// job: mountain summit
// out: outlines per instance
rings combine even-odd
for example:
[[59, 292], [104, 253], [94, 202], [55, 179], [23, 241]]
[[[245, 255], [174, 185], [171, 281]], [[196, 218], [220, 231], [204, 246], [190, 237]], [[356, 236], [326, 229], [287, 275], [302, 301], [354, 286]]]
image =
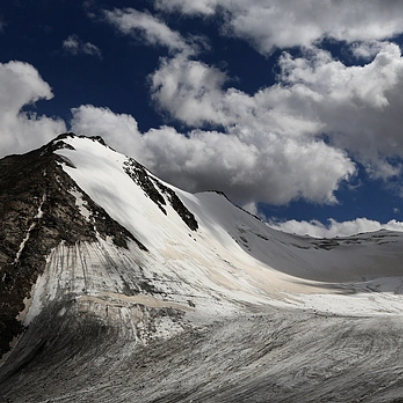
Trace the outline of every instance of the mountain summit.
[[[367, 397], [364, 401], [389, 396], [398, 397], [403, 384], [391, 388], [379, 386], [396, 375], [396, 368], [373, 375], [383, 365], [385, 357], [402, 358], [392, 345], [400, 342], [401, 329], [403, 269], [401, 263], [403, 235], [386, 231], [330, 240], [311, 239], [278, 232], [233, 204], [220, 192], [188, 193], [162, 181], [136, 161], [113, 150], [99, 137], [87, 138], [68, 133], [60, 136], [47, 145], [28, 154], [9, 156], [0, 161], [0, 350], [0, 401], [25, 402], [133, 402], [177, 402], [318, 401], [333, 394], [347, 378], [356, 383], [337, 395], [342, 401]], [[378, 338], [386, 330], [390, 346], [380, 346]], [[368, 371], [358, 358], [364, 354], [371, 356]], [[387, 348], [382, 356], [374, 356], [375, 348]], [[347, 330], [363, 342], [357, 343], [347, 334]], [[329, 379], [323, 392], [316, 386]], [[369, 376], [372, 386], [363, 387]]]

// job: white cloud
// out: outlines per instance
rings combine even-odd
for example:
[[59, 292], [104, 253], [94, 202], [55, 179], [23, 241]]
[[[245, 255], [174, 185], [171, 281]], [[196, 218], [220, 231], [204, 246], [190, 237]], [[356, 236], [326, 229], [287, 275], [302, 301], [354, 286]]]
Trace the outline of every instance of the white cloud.
[[73, 118], [71, 122], [72, 130], [76, 134], [88, 136], [100, 136], [105, 140], [107, 144], [128, 155], [134, 156], [145, 155], [147, 151], [142, 148], [141, 139], [141, 135], [138, 129], [137, 121], [131, 116], [126, 114], [115, 114], [108, 108], [100, 108], [90, 105], [83, 105], [78, 108], [72, 109]]
[[[228, 80], [225, 73], [214, 67], [193, 59], [183, 52], [170, 59], [166, 58], [151, 76], [152, 98], [160, 109], [191, 127], [200, 127], [206, 124], [223, 125], [226, 133], [235, 134], [248, 144], [252, 143], [260, 147], [269, 138], [266, 131], [270, 130], [270, 138], [283, 139], [291, 138], [314, 143], [324, 133], [330, 140], [329, 146], [344, 151], [364, 165], [371, 177], [386, 180], [401, 173], [401, 165], [394, 158], [403, 158], [403, 139], [400, 127], [400, 112], [403, 107], [403, 60], [399, 46], [382, 40], [403, 30], [403, 3], [388, 2], [388, 8], [383, 1], [329, 2], [310, 0], [303, 2], [295, 0], [266, 2], [262, 0], [253, 0], [247, 3], [239, 0], [214, 1], [160, 0], [155, 2], [158, 9], [193, 14], [210, 14], [226, 10], [227, 22], [238, 35], [253, 42], [260, 51], [268, 53], [275, 47], [306, 46], [304, 56], [296, 58], [285, 52], [279, 61], [280, 72], [278, 84], [261, 90], [252, 96], [234, 88], [222, 89]], [[332, 57], [329, 53], [312, 45], [325, 37], [351, 42], [351, 52], [367, 65], [347, 66]], [[353, 169], [347, 169], [345, 173], [351, 174]]]
[[139, 133], [136, 122], [130, 115], [116, 115], [108, 109], [89, 106], [82, 106], [74, 111], [73, 131], [89, 135], [100, 135], [115, 148], [132, 156], [148, 167], [156, 174], [171, 183], [191, 191], [218, 189], [225, 191], [233, 200], [243, 204], [259, 201], [275, 203], [284, 203], [292, 199], [300, 197], [319, 202], [335, 202], [334, 193], [338, 186], [340, 180], [346, 179], [354, 170], [354, 166], [342, 152], [329, 147], [321, 141], [313, 141], [309, 143], [299, 143], [298, 140], [286, 139], [268, 133], [258, 146], [245, 131], [242, 137], [234, 133], [221, 133], [213, 131], [192, 130], [185, 135], [168, 126], [150, 130], [143, 134]]
[[13, 153], [19, 153], [26, 152], [49, 141], [66, 129], [63, 121], [43, 116], [37, 116], [35, 113], [23, 112], [22, 108], [27, 105], [32, 105], [41, 99], [48, 100], [53, 97], [50, 86], [42, 79], [36, 69], [29, 64], [16, 61], [12, 61], [5, 64], [0, 64], [0, 87], [2, 90], [0, 93], [0, 157]]
[[180, 54], [171, 59], [163, 59], [160, 68], [150, 76], [152, 85], [151, 86], [152, 97], [160, 109], [167, 111], [175, 118], [190, 125], [197, 126], [201, 125], [206, 122], [223, 123], [227, 120], [222, 111], [221, 99], [223, 95], [221, 88], [226, 79], [225, 74], [219, 70], [198, 61], [189, 60], [188, 56], [184, 54]]
[[370, 220], [366, 218], [358, 218], [354, 220], [342, 222], [338, 222], [332, 219], [328, 220], [329, 224], [325, 225], [317, 221], [299, 221], [293, 220], [282, 222], [270, 222], [269, 225], [273, 228], [284, 232], [297, 234], [300, 235], [308, 235], [315, 238], [324, 238], [347, 237], [356, 234], [374, 232], [384, 230], [403, 232], [403, 222], [392, 220], [384, 224], [374, 220]]
[[403, 105], [401, 94], [403, 90], [403, 60], [399, 47], [391, 43], [383, 43], [381, 49], [371, 62], [362, 66], [346, 66], [331, 57], [326, 51], [315, 49], [304, 57], [293, 58], [286, 52], [279, 63], [282, 69], [281, 79], [283, 86], [279, 96], [279, 102], [286, 113], [293, 114], [297, 113], [302, 114], [308, 119], [320, 121], [323, 125], [322, 131], [329, 135], [331, 143], [335, 147], [347, 150], [359, 161], [367, 167], [367, 171], [375, 178], [387, 179], [400, 173], [400, 163], [391, 164], [390, 160], [396, 157], [403, 158], [403, 139], [401, 135], [401, 112]]
[[[378, 52], [368, 64], [357, 66], [347, 66], [332, 57], [327, 51], [311, 47], [302, 57], [294, 58], [288, 53], [284, 53], [279, 62], [280, 71], [278, 84], [263, 89], [251, 96], [234, 88], [223, 88], [227, 78], [224, 72], [181, 54], [169, 59], [164, 59], [159, 67], [151, 76], [152, 98], [160, 109], [191, 127], [203, 127], [205, 123], [224, 126], [224, 135], [236, 136], [244, 145], [257, 147], [260, 155], [265, 155], [267, 162], [260, 169], [282, 171], [284, 175], [298, 176], [294, 169], [300, 173], [297, 187], [289, 183], [288, 190], [278, 191], [278, 198], [265, 196], [265, 200], [284, 202], [300, 196], [312, 201], [335, 201], [332, 195], [341, 181], [354, 173], [355, 169], [345, 152], [364, 165], [368, 173], [374, 178], [386, 180], [401, 173], [399, 158], [403, 158], [403, 138], [401, 134], [401, 111], [403, 107], [403, 58], [399, 48], [395, 43], [378, 43]], [[329, 183], [318, 173], [313, 174], [314, 168], [328, 173]], [[250, 171], [251, 176], [260, 174], [256, 168]], [[327, 144], [321, 141], [323, 134], [327, 136]], [[275, 180], [271, 189], [279, 189]], [[269, 173], [267, 181], [276, 175]]]
[[[216, 153], [216, 157], [227, 161], [231, 159], [234, 166], [238, 158], [240, 168], [238, 174], [232, 173], [237, 180], [237, 188], [229, 189], [229, 183], [233, 183], [230, 178], [217, 176], [222, 181], [220, 186], [239, 202], [262, 201], [274, 203], [284, 203], [300, 197], [310, 201], [336, 203], [334, 193], [341, 181], [349, 178], [355, 171], [354, 165], [342, 150], [325, 144], [320, 138], [324, 124], [315, 116], [301, 109], [310, 99], [301, 99], [301, 106], [292, 101], [297, 96], [290, 87], [276, 86], [262, 90], [251, 96], [233, 88], [223, 89], [226, 78], [225, 74], [217, 69], [187, 58], [182, 54], [170, 59], [165, 59], [158, 70], [152, 76], [152, 96], [157, 105], [172, 116], [190, 126], [201, 126], [206, 123], [221, 125], [226, 132], [206, 135], [203, 139], [208, 149], [210, 140], [219, 135], [227, 140], [236, 139], [244, 148], [243, 153], [233, 152], [232, 157], [224, 156], [225, 148]], [[253, 162], [241, 176], [242, 164], [245, 157], [247, 151]], [[315, 96], [313, 91], [305, 91], [298, 97]], [[246, 200], [242, 193], [249, 194], [250, 199]], [[244, 186], [242, 182], [248, 182], [249, 186]], [[222, 167], [221, 172], [229, 171]]]
[[148, 44], [155, 46], [165, 46], [171, 51], [190, 51], [190, 46], [179, 33], [170, 29], [166, 24], [150, 14], [149, 13], [141, 12], [131, 8], [125, 9], [116, 9], [113, 11], [104, 11], [105, 18], [110, 23], [115, 26], [118, 30], [124, 34], [129, 34], [136, 37], [137, 35]]
[[76, 35], [70, 35], [67, 39], [63, 41], [63, 49], [70, 54], [74, 55], [83, 54], [92, 56], [96, 56], [102, 59], [102, 55], [100, 49], [92, 43], [83, 41]]
[[[224, 190], [231, 197], [240, 203], [252, 203], [258, 200], [276, 203], [284, 203], [294, 198], [303, 197], [309, 200], [331, 202], [335, 201], [333, 194], [341, 180], [345, 179], [354, 171], [354, 167], [344, 153], [314, 139], [301, 142], [296, 134], [284, 139], [279, 133], [267, 131], [249, 109], [254, 106], [253, 98], [236, 91], [223, 92], [220, 86], [224, 78], [221, 72], [213, 70], [213, 76], [216, 72], [221, 79], [213, 79], [207, 74], [209, 85], [204, 93], [212, 99], [217, 95], [217, 105], [223, 124], [227, 125], [227, 132], [192, 130], [185, 135], [169, 127], [151, 130], [143, 134], [139, 132], [136, 121], [131, 115], [117, 115], [108, 109], [84, 106], [73, 110], [72, 130], [87, 135], [101, 135], [114, 147], [136, 158], [165, 179], [181, 187], [194, 191], [216, 188]], [[63, 121], [21, 112], [22, 107], [42, 99], [50, 99], [53, 95], [49, 86], [32, 66], [19, 62], [11, 62], [0, 66], [0, 83], [5, 90], [0, 95], [0, 118], [2, 150], [4, 154], [26, 151], [45, 143], [66, 129]], [[275, 125], [276, 116], [266, 118]], [[221, 97], [223, 93], [226, 100], [223, 108]], [[286, 129], [277, 122], [277, 129]], [[297, 125], [291, 120], [289, 127]], [[244, 118], [244, 124], [238, 120]], [[225, 107], [230, 113], [226, 114]]]
[[[85, 106], [74, 111], [74, 127], [89, 130], [111, 128], [106, 136], [115, 147], [130, 153], [165, 179], [192, 191], [214, 188], [223, 189], [237, 202], [247, 204], [252, 210], [254, 202], [284, 203], [300, 198], [315, 202], [336, 203], [335, 192], [342, 183], [357, 172], [352, 158], [363, 164], [372, 177], [386, 179], [401, 174], [401, 164], [394, 159], [403, 157], [403, 139], [400, 133], [400, 112], [403, 106], [403, 60], [398, 46], [383, 40], [403, 29], [403, 5], [393, 1], [386, 8], [383, 1], [366, 2], [359, 0], [353, 3], [342, 0], [338, 2], [283, 0], [245, 2], [240, 0], [155, 0], [155, 6], [162, 11], [209, 15], [221, 12], [225, 19], [225, 33], [249, 40], [261, 53], [268, 54], [276, 47], [304, 46], [300, 58], [284, 52], [279, 59], [278, 83], [252, 94], [247, 94], [235, 88], [227, 88], [228, 78], [224, 71], [195, 59], [198, 51], [193, 42], [170, 28], [158, 17], [131, 9], [104, 11], [106, 20], [124, 34], [138, 37], [149, 45], [166, 47], [172, 55], [162, 59], [158, 68], [150, 77], [152, 101], [159, 110], [187, 126], [187, 133], [180, 133], [168, 126], [142, 134], [138, 132], [137, 123], [130, 115], [116, 115], [110, 110]], [[350, 52], [365, 65], [348, 66], [333, 58], [331, 54], [314, 46], [325, 37], [350, 42]], [[217, 130], [205, 131], [206, 123]], [[114, 127], [119, 128], [118, 133], [113, 135]]]
[[160, 10], [179, 12], [183, 14], [199, 14], [210, 16], [221, 12], [227, 21], [223, 29], [226, 34], [236, 36], [247, 40], [263, 54], [270, 54], [274, 48], [287, 48], [297, 46], [311, 46], [326, 37], [349, 42], [383, 40], [392, 37], [396, 34], [403, 32], [403, 3], [391, 0], [357, 0], [353, 1], [347, 0], [332, 1], [314, 0], [273, 0], [269, 1], [263, 0], [197, 0], [154, 0], [156, 5]]
[[185, 14], [198, 14], [211, 15], [215, 13], [218, 5], [218, 0], [169, 0], [155, 0], [155, 5], [158, 9], [168, 11], [179, 11]]
[[[279, 162], [284, 172], [289, 172], [288, 165], [310, 165], [310, 160], [305, 161], [306, 151], [318, 147], [325, 157], [337, 152], [346, 169], [337, 170], [340, 180], [352, 174], [355, 170], [342, 150], [346, 151], [365, 166], [369, 174], [374, 178], [386, 179], [401, 174], [400, 162], [390, 162], [397, 157], [403, 159], [403, 142], [400, 119], [403, 102], [401, 95], [403, 88], [403, 60], [398, 45], [383, 42], [380, 51], [370, 62], [362, 66], [347, 66], [336, 60], [326, 51], [312, 47], [303, 57], [294, 58], [285, 52], [278, 63], [281, 69], [278, 84], [261, 90], [251, 96], [234, 88], [223, 89], [227, 79], [226, 74], [216, 68], [188, 58], [187, 55], [180, 54], [170, 59], [164, 59], [159, 67], [151, 76], [152, 98], [160, 109], [191, 127], [201, 127], [206, 123], [224, 126], [225, 135], [236, 135], [243, 143], [257, 147], [262, 154], [268, 148], [267, 157]], [[320, 147], [322, 134], [328, 135], [329, 142]], [[330, 175], [333, 190], [338, 182], [335, 175]], [[303, 169], [299, 180], [307, 185], [308, 180], [301, 176], [308, 171]], [[308, 193], [303, 190], [300, 194], [309, 199]], [[312, 175], [312, 181], [318, 183], [316, 175]], [[296, 148], [292, 156], [287, 150]], [[335, 162], [330, 157], [329, 164]], [[327, 201], [332, 200], [328, 193]], [[328, 164], [324, 161], [325, 171]], [[293, 190], [294, 198], [298, 194]], [[318, 192], [312, 198], [317, 199]]]
[[[236, 89], [224, 87], [228, 80], [225, 72], [194, 59], [195, 53], [191, 55], [183, 38], [160, 21], [148, 14], [126, 9], [107, 13], [110, 22], [114, 21], [124, 33], [141, 30], [149, 44], [161, 44], [179, 52], [169, 58], [164, 58], [156, 71], [150, 75], [151, 96], [158, 109], [190, 127], [189, 143], [202, 137], [206, 150], [215, 138], [221, 136], [228, 141], [239, 141], [239, 149], [249, 150], [253, 162], [249, 167], [250, 186], [241, 185], [246, 175], [236, 174], [238, 188], [223, 174], [221, 186], [244, 203], [258, 200], [276, 203], [283, 203], [302, 197], [309, 201], [336, 203], [334, 193], [342, 182], [355, 173], [355, 167], [348, 154], [362, 163], [373, 178], [387, 179], [400, 174], [402, 168], [398, 162], [390, 162], [396, 157], [403, 158], [403, 142], [400, 132], [400, 111], [403, 105], [400, 95], [403, 84], [403, 60], [398, 46], [388, 42], [377, 42], [354, 44], [353, 51], [362, 57], [367, 57], [368, 63], [361, 66], [347, 66], [332, 57], [330, 53], [314, 47], [307, 48], [303, 56], [296, 58], [285, 52], [279, 60], [280, 73], [277, 84], [250, 95]], [[193, 176], [185, 181], [188, 188], [199, 190], [205, 185], [204, 168], [199, 165]], [[222, 132], [213, 131], [205, 136], [201, 130], [206, 123], [221, 128]], [[297, 12], [308, 18], [304, 5], [292, 3]], [[358, 40], [358, 30], [345, 33], [347, 39]], [[215, 153], [216, 157], [228, 161], [223, 149]], [[269, 172], [264, 182], [253, 178], [262, 176], [262, 172]], [[242, 156], [234, 152], [232, 162], [238, 156], [242, 173]], [[213, 7], [213, 2], [198, 2], [199, 6]], [[251, 192], [251, 201], [241, 196], [241, 192]], [[253, 2], [253, 7], [264, 7], [261, 2]], [[177, 7], [180, 1], [171, 3], [170, 9]], [[332, 31], [332, 37], [338, 37], [336, 31]], [[179, 155], [173, 151], [173, 159]], [[161, 8], [165, 2], [158, 2]], [[176, 49], [173, 44], [181, 44]], [[204, 163], [210, 164], [208, 157]], [[169, 174], [165, 169], [166, 180]], [[324, 134], [328, 141], [322, 140]], [[277, 34], [282, 35], [282, 29]]]
[[372, 59], [381, 51], [384, 46], [383, 42], [373, 40], [375, 41], [359, 42], [355, 42], [351, 44], [350, 48], [352, 53], [357, 59], [361, 59], [368, 60]]

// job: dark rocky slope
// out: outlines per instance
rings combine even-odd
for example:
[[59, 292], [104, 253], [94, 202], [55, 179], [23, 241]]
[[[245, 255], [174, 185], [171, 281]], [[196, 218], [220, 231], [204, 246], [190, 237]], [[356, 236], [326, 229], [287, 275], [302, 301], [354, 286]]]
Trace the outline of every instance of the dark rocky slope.
[[[127, 230], [115, 221], [99, 206], [94, 203], [72, 180], [63, 170], [61, 164], [70, 164], [54, 153], [57, 148], [66, 146], [61, 140], [70, 134], [60, 136], [49, 144], [39, 149], [23, 155], [13, 155], [0, 160], [0, 356], [9, 349], [9, 345], [13, 338], [23, 331], [21, 322], [15, 318], [24, 308], [24, 299], [29, 298], [32, 286], [43, 271], [46, 259], [52, 249], [63, 241], [68, 245], [73, 245], [79, 241], [96, 242], [96, 232], [104, 237], [110, 236], [116, 245], [125, 247], [128, 239], [135, 239]], [[77, 207], [75, 198], [71, 191], [80, 192], [91, 213], [91, 220], [86, 220]], [[144, 246], [138, 242], [139, 247], [146, 250]], [[100, 141], [97, 137], [93, 141]]]

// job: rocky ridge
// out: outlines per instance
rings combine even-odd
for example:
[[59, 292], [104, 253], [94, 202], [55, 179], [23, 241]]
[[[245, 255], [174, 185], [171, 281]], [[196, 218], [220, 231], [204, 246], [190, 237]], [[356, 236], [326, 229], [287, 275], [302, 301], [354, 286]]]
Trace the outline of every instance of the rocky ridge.
[[[55, 153], [56, 150], [69, 147], [62, 140], [75, 135], [68, 133], [59, 136], [55, 140], [39, 149], [23, 155], [13, 155], [0, 160], [0, 283], [1, 287], [0, 300], [0, 356], [8, 350], [13, 339], [24, 330], [18, 316], [25, 308], [24, 300], [29, 299], [32, 287], [43, 272], [47, 258], [52, 250], [62, 242], [69, 246], [82, 242], [95, 242], [99, 236], [105, 239], [109, 236], [117, 246], [125, 248], [129, 239], [135, 241], [141, 250], [147, 251], [146, 247], [136, 240], [132, 234], [108, 215], [103, 208], [92, 201], [61, 167], [65, 164], [72, 165], [69, 161]], [[77, 197], [80, 198], [88, 216], [83, 215], [77, 205]], [[91, 139], [105, 145], [101, 138], [95, 137]]]

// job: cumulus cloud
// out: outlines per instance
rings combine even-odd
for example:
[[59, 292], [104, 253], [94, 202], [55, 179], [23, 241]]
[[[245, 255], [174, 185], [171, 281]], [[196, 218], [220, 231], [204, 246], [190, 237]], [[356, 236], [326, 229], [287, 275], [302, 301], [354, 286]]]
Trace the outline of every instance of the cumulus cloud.
[[5, 64], [0, 64], [0, 86], [2, 90], [0, 94], [0, 158], [8, 154], [26, 152], [47, 142], [66, 129], [63, 121], [43, 116], [39, 116], [33, 112], [22, 111], [23, 107], [29, 105], [33, 106], [38, 100], [50, 100], [53, 96], [50, 86], [41, 78], [37, 70], [29, 64], [16, 61], [12, 61]]
[[151, 86], [152, 98], [160, 109], [169, 112], [171, 116], [189, 125], [198, 126], [206, 122], [210, 123], [223, 124], [227, 119], [222, 110], [222, 100], [223, 94], [221, 88], [226, 79], [226, 74], [215, 68], [195, 60], [190, 60], [187, 54], [180, 54], [175, 57], [170, 59], [163, 59], [159, 69], [150, 76], [151, 80]]
[[102, 59], [102, 54], [99, 48], [93, 44], [89, 42], [85, 42], [81, 40], [78, 36], [73, 34], [69, 36], [66, 40], [63, 41], [63, 49], [70, 54], [74, 55], [83, 54], [92, 56], [96, 56]]
[[79, 135], [94, 136], [100, 136], [111, 146], [132, 156], [136, 156], [144, 154], [146, 150], [142, 149], [141, 138], [141, 134], [138, 129], [137, 121], [130, 115], [124, 114], [115, 114], [108, 108], [101, 108], [90, 105], [84, 105], [72, 109], [73, 118], [71, 122], [72, 131]]
[[351, 44], [350, 49], [351, 53], [358, 59], [363, 59], [367, 61], [372, 59], [381, 51], [384, 46], [384, 43], [380, 41], [370, 41], [363, 42], [355, 42]]
[[[73, 127], [91, 129], [87, 121], [93, 122], [95, 127], [108, 127], [103, 124], [103, 115], [107, 122], [114, 120], [124, 121], [127, 132], [131, 133], [127, 144], [133, 143], [132, 154], [164, 179], [188, 190], [197, 191], [215, 188], [222, 189], [238, 203], [252, 203], [256, 201], [284, 203], [301, 197], [311, 201], [333, 203], [337, 202], [334, 194], [342, 180], [348, 179], [355, 171], [355, 167], [344, 151], [330, 147], [321, 139], [315, 136], [323, 124], [317, 121], [307, 119], [302, 115], [286, 113], [277, 107], [276, 87], [266, 97], [263, 91], [251, 96], [234, 88], [224, 89], [227, 78], [226, 73], [215, 67], [194, 59], [196, 53], [189, 51], [187, 42], [154, 16], [131, 9], [117, 10], [104, 12], [108, 20], [126, 34], [141, 33], [150, 45], [164, 45], [174, 52], [173, 56], [161, 59], [160, 67], [150, 75], [151, 96], [158, 109], [190, 127], [186, 133], [180, 133], [169, 127], [151, 130], [143, 134], [138, 133], [136, 121], [131, 121], [132, 129], [128, 130], [126, 124], [130, 118], [126, 115], [114, 115], [111, 111], [88, 106], [75, 109]], [[206, 123], [221, 130], [202, 130]], [[120, 142], [111, 137], [111, 144], [118, 148]], [[121, 123], [116, 123], [116, 127], [121, 127]]]
[[79, 133], [102, 135], [112, 146], [134, 157], [151, 169], [154, 173], [177, 186], [193, 191], [216, 189], [224, 190], [233, 200], [243, 204], [259, 201], [275, 203], [283, 203], [298, 197], [319, 202], [335, 202], [334, 193], [338, 186], [340, 180], [347, 178], [354, 170], [354, 166], [344, 153], [329, 147], [323, 142], [300, 143], [291, 139], [285, 140], [268, 133], [267, 144], [259, 148], [254, 142], [240, 136], [234, 132], [225, 134], [215, 131], [192, 130], [185, 135], [170, 127], [152, 129], [145, 133], [139, 133], [135, 119], [128, 115], [118, 115], [107, 109], [87, 105], [73, 110], [72, 129]]
[[[233, 88], [223, 89], [226, 78], [225, 74], [215, 68], [179, 55], [173, 58], [164, 60], [159, 68], [152, 76], [152, 97], [159, 107], [170, 113], [173, 117], [191, 126], [201, 126], [206, 123], [221, 125], [225, 128], [225, 133], [220, 133], [223, 138], [234, 138], [246, 147], [243, 151], [249, 150], [254, 162], [249, 166], [248, 179], [244, 176], [242, 180], [251, 182], [249, 187], [240, 187], [238, 192], [230, 191], [224, 177], [221, 185], [239, 202], [242, 192], [249, 192], [255, 200], [277, 203], [284, 203], [300, 197], [317, 202], [336, 202], [334, 193], [341, 181], [349, 178], [355, 171], [354, 164], [341, 149], [326, 144], [320, 137], [325, 125], [316, 114], [303, 110], [309, 102], [321, 104], [323, 96], [311, 90], [302, 91], [289, 85], [279, 85], [262, 90], [251, 96]], [[234, 153], [232, 159], [234, 163], [238, 157], [241, 165], [244, 158], [241, 153]], [[225, 153], [224, 149], [216, 152], [217, 159]], [[206, 148], [210, 137], [210, 134], [205, 136]], [[241, 183], [241, 175], [237, 175], [237, 177]], [[225, 166], [220, 171], [225, 172]]]
[[179, 11], [185, 14], [198, 14], [211, 15], [215, 13], [218, 5], [218, 0], [200, 0], [196, 1], [188, 0], [155, 0], [155, 5], [157, 9], [168, 11]]
[[270, 222], [269, 225], [273, 228], [284, 232], [297, 234], [300, 235], [308, 235], [315, 238], [324, 238], [347, 237], [356, 234], [374, 232], [384, 230], [403, 232], [403, 222], [392, 220], [385, 224], [365, 218], [358, 218], [354, 220], [342, 222], [338, 222], [332, 219], [328, 219], [328, 225], [325, 225], [315, 220], [311, 221], [301, 221], [291, 220], [283, 222]]
[[[403, 5], [397, 2], [374, 1], [338, 2], [283, 0], [270, 1], [252, 0], [246, 3], [240, 0], [154, 0], [156, 10], [209, 16], [221, 12], [225, 22], [223, 32], [247, 40], [260, 52], [268, 56], [275, 48], [302, 47], [298, 58], [285, 50], [278, 60], [277, 83], [250, 95], [228, 85], [229, 79], [225, 71], [197, 60], [198, 51], [192, 40], [171, 29], [160, 19], [146, 12], [140, 12], [131, 8], [104, 12], [105, 19], [123, 34], [139, 38], [149, 45], [166, 47], [170, 53], [149, 77], [151, 96], [155, 106], [166, 116], [184, 125], [183, 134], [168, 126], [140, 133], [134, 118], [128, 115], [118, 115], [107, 109], [83, 106], [74, 110], [73, 128], [88, 132], [101, 131], [113, 146], [130, 153], [166, 180], [192, 191], [215, 188], [224, 189], [232, 199], [254, 211], [256, 201], [281, 204], [300, 198], [319, 203], [337, 203], [335, 193], [342, 181], [348, 180], [357, 172], [355, 161], [360, 162], [372, 177], [386, 179], [402, 174], [400, 161], [403, 157], [403, 139], [400, 133], [400, 112], [403, 106], [403, 60], [399, 47], [385, 40], [403, 29]], [[319, 46], [324, 38], [343, 41], [360, 64], [355, 66], [344, 64]]]
[[348, 0], [331, 1], [313, 0], [273, 0], [269, 2], [264, 0], [251, 0], [247, 2], [243, 0], [155, 0], [156, 8], [170, 12], [177, 12], [190, 15], [199, 14], [210, 16], [221, 12], [226, 21], [222, 31], [229, 35], [233, 35], [248, 41], [263, 54], [270, 54], [274, 48], [288, 48], [298, 46], [308, 47], [324, 38], [328, 38], [350, 42], [384, 40], [402, 32], [403, 20], [403, 3], [391, 0], [376, 0], [372, 1], [358, 0], [352, 2]]
[[[400, 112], [403, 107], [403, 101], [400, 95], [403, 89], [403, 59], [400, 49], [395, 43], [378, 43], [378, 54], [365, 65], [347, 66], [333, 58], [329, 52], [316, 48], [308, 49], [302, 57], [293, 57], [285, 51], [279, 61], [280, 72], [277, 85], [265, 88], [252, 95], [247, 94], [234, 88], [224, 88], [224, 84], [228, 81], [225, 73], [214, 67], [192, 59], [183, 54], [164, 59], [159, 67], [150, 77], [152, 98], [158, 107], [176, 119], [191, 127], [202, 127], [205, 123], [223, 126], [226, 134], [237, 135], [245, 144], [253, 144], [261, 150], [270, 146], [286, 158], [286, 144], [304, 144], [309, 148], [326, 134], [328, 149], [344, 150], [365, 166], [369, 174], [374, 178], [388, 179], [401, 173], [401, 165], [394, 158], [403, 158], [403, 139], [401, 135]], [[346, 169], [340, 178], [350, 175], [354, 171], [345, 157]], [[292, 159], [297, 160], [306, 147], [297, 147]], [[284, 147], [276, 149], [275, 145], [284, 141]]]
[[283, 106], [290, 113], [301, 113], [309, 119], [316, 119], [323, 123], [323, 132], [329, 135], [331, 143], [335, 147], [347, 150], [366, 167], [368, 172], [375, 178], [387, 179], [400, 173], [400, 164], [389, 162], [396, 157], [403, 158], [403, 140], [401, 134], [401, 113], [403, 101], [400, 95], [403, 89], [403, 60], [400, 49], [395, 43], [383, 43], [380, 50], [371, 62], [362, 66], [347, 66], [336, 60], [326, 51], [317, 49], [309, 52], [305, 57], [295, 58], [285, 53], [280, 62], [282, 73], [280, 78], [284, 86], [283, 96], [288, 91], [288, 96], [282, 100]]
[[192, 49], [189, 45], [181, 35], [181, 34], [171, 29], [163, 22], [157, 18], [146, 12], [140, 12], [131, 8], [125, 9], [116, 9], [113, 11], [104, 11], [105, 18], [108, 22], [116, 27], [122, 34], [129, 34], [135, 37], [137, 36], [148, 44], [155, 46], [163, 46], [174, 52], [183, 51], [189, 51]]

